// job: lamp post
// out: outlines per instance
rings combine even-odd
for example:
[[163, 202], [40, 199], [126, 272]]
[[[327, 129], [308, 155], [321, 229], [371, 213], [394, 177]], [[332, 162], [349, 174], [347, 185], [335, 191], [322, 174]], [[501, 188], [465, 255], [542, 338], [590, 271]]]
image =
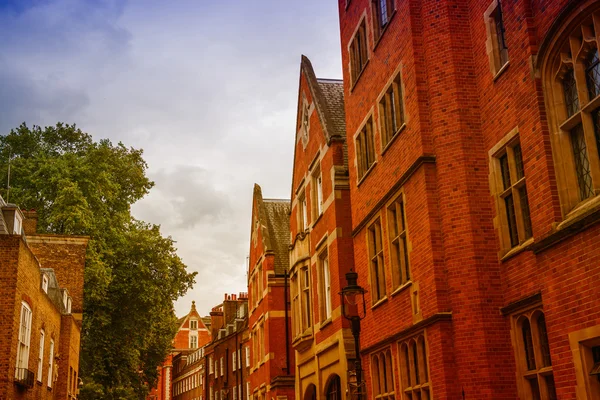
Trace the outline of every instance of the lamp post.
[[[354, 389], [356, 394], [356, 399], [361, 400], [364, 386], [362, 378], [362, 366], [360, 354], [360, 322], [366, 315], [366, 305], [364, 297], [366, 290], [357, 284], [358, 274], [352, 270], [346, 274], [347, 286], [340, 292], [343, 316], [351, 322], [351, 331], [354, 338], [355, 350], [355, 363], [354, 370], [356, 381], [357, 382], [353, 384], [349, 382], [350, 390]], [[361, 304], [362, 302], [362, 315], [361, 312]]]

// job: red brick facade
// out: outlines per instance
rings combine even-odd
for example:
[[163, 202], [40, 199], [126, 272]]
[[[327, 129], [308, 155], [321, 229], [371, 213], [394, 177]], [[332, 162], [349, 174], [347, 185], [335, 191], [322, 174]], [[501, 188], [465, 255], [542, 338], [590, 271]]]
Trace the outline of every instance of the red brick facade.
[[[600, 304], [596, 290], [600, 283], [600, 253], [595, 243], [600, 234], [598, 198], [573, 199], [577, 190], [575, 136], [578, 120], [587, 131], [587, 155], [591, 168], [590, 186], [599, 193], [598, 156], [592, 121], [597, 106], [592, 96], [579, 89], [579, 104], [583, 111], [564, 124], [563, 81], [574, 63], [564, 55], [569, 47], [582, 56], [574, 61], [578, 87], [586, 86], [584, 58], [596, 48], [598, 2], [570, 1], [383, 1], [390, 11], [382, 18], [381, 1], [339, 0], [339, 5], [355, 264], [360, 284], [367, 289], [367, 316], [362, 322], [361, 346], [368, 398], [394, 394], [396, 398], [483, 399], [597, 399], [598, 381], [588, 375], [593, 365], [592, 349], [600, 344]], [[394, 283], [393, 206], [402, 206], [409, 279], [400, 285]], [[404, 119], [391, 140], [384, 144], [384, 100], [396, 77], [400, 82]], [[357, 145], [362, 129], [373, 121], [374, 159], [363, 175], [357, 167], [361, 161]], [[363, 20], [365, 25], [367, 63], [350, 56]], [[519, 201], [496, 187], [504, 180], [519, 181], [514, 193], [526, 193]], [[511, 178], [502, 175], [502, 160], [518, 151], [523, 160], [510, 165]], [[502, 60], [501, 30], [509, 61]], [[383, 370], [394, 377], [388, 382], [380, 381]], [[530, 214], [531, 228], [527, 226], [525, 214]], [[379, 231], [380, 243], [371, 240]]]
[[[5, 356], [0, 364], [0, 399], [75, 399], [78, 390], [81, 308], [74, 306], [77, 301], [81, 302], [83, 297], [83, 281], [76, 278], [83, 275], [87, 238], [81, 237], [46, 235], [36, 235], [35, 212], [22, 213], [15, 205], [8, 205], [0, 198], [2, 213], [0, 219], [0, 251], [0, 301], [2, 305], [0, 309], [0, 348]], [[60, 268], [47, 260], [45, 255], [50, 253], [61, 254], [62, 260]], [[23, 225], [25, 230], [18, 229], [17, 219], [21, 221], [25, 213], [29, 218]], [[40, 242], [44, 248], [40, 250]]]
[[249, 343], [249, 399], [262, 400], [267, 398], [294, 400], [294, 387], [293, 352], [291, 348], [290, 331], [291, 318], [288, 301], [289, 295], [288, 256], [289, 228], [288, 218], [289, 212], [289, 201], [283, 200], [263, 199], [261, 188], [255, 184], [253, 198], [248, 279], [249, 305], [249, 315], [248, 326], [251, 339]]

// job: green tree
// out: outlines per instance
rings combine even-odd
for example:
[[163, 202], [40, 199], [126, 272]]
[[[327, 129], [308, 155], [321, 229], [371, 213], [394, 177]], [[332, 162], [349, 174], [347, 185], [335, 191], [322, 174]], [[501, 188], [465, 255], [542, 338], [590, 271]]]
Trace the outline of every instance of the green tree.
[[130, 206], [149, 192], [153, 185], [146, 175], [147, 165], [142, 156], [142, 150], [126, 147], [121, 143], [114, 145], [109, 140], [93, 141], [91, 136], [72, 125], [59, 123], [55, 126], [44, 128], [23, 124], [0, 138], [0, 174], [6, 177], [10, 158], [10, 191], [0, 189], [1, 196], [25, 208], [38, 210], [38, 231], [48, 233], [86, 235], [90, 236], [86, 260], [84, 298], [84, 312], [80, 374], [84, 382], [80, 399], [132, 399], [142, 397], [157, 378], [157, 368], [167, 355], [177, 325], [172, 303], [193, 285], [195, 273], [187, 273], [186, 267], [176, 253], [173, 240], [162, 236], [158, 226], [138, 221], [131, 216]]

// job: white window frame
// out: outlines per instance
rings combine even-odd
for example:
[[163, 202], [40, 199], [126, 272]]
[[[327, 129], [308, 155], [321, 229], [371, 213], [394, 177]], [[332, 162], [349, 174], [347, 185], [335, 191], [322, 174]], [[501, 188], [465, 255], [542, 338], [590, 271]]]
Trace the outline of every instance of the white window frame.
[[192, 331], [198, 330], [198, 321], [194, 319], [190, 320], [190, 330], [194, 330]]
[[250, 347], [248, 346], [245, 347], [246, 357], [246, 366], [247, 368], [250, 367]]
[[198, 336], [194, 334], [190, 334], [189, 339], [189, 347], [192, 349], [194, 349], [198, 347]]
[[209, 375], [213, 374], [214, 372], [213, 357], [211, 356], [213, 355], [209, 356], [209, 363], [208, 361], [209, 367]]
[[223, 355], [220, 359], [220, 375], [221, 377], [224, 376], [224, 360]]
[[54, 340], [50, 338], [50, 346], [48, 374], [47, 377], [47, 386], [52, 389], [53, 379], [53, 374], [54, 354]]
[[48, 293], [49, 280], [47, 274], [43, 273], [45, 274], [42, 274], [42, 290], [46, 293]]
[[19, 378], [19, 368], [28, 369], [30, 346], [32, 315], [32, 311], [29, 305], [23, 301], [21, 307], [20, 324], [18, 341], [17, 356], [15, 375], [16, 378]]
[[15, 211], [15, 218], [13, 228], [13, 233], [19, 235], [21, 234], [22, 226], [22, 220], [18, 212], [19, 211]]
[[237, 351], [234, 351], [232, 354], [232, 371], [236, 371], [237, 367], [237, 362], [236, 364], [237, 358]]
[[41, 383], [42, 381], [43, 359], [45, 343], [45, 332], [42, 328], [42, 330], [40, 330], [40, 344], [39, 348], [38, 365], [37, 377], [37, 381]]

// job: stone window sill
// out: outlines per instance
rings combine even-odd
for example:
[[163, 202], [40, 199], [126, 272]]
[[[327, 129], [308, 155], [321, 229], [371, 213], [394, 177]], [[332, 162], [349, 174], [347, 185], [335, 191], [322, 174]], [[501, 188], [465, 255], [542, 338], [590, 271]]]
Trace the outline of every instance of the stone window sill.
[[383, 304], [387, 302], [388, 299], [387, 296], [384, 296], [376, 302], [376, 303], [371, 306], [371, 310], [373, 310], [379, 307]]
[[402, 292], [403, 292], [407, 289], [412, 286], [412, 281], [408, 281], [398, 287], [391, 293], [391, 297], [393, 297], [397, 295]]
[[374, 168], [377, 163], [377, 160], [375, 160], [369, 168], [363, 175], [359, 180], [357, 183], [357, 186], [358, 188]]
[[524, 242], [508, 250], [507, 250], [500, 254], [500, 262], [504, 262], [514, 257], [522, 252], [526, 250], [530, 250], [529, 246], [533, 244], [534, 243], [534, 239], [533, 237], [528, 239]]
[[507, 70], [510, 64], [510, 63], [508, 60], [496, 73], [493, 78], [493, 81], [496, 82], [501, 75]]

